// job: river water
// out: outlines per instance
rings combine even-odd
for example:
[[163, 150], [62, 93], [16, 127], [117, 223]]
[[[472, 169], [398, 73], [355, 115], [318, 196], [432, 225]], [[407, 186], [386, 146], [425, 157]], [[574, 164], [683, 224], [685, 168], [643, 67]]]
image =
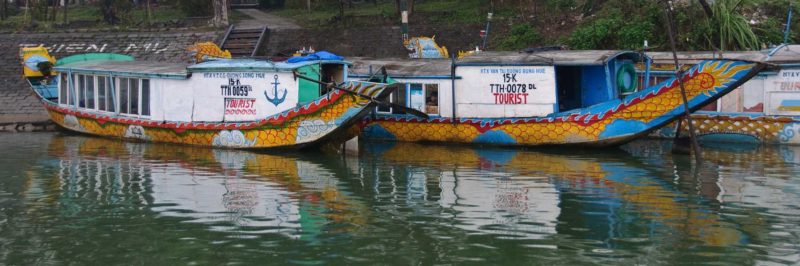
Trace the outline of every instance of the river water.
[[380, 143], [363, 144], [360, 156], [345, 156], [315, 152], [294, 152], [280, 155], [157, 144], [146, 144], [52, 133], [0, 134], [0, 264], [288, 264], [554, 264], [800, 264], [800, 147], [774, 146], [711, 145], [703, 148], [704, 164], [695, 167], [689, 156], [669, 154], [669, 141], [639, 141], [617, 148], [598, 150], [555, 149], [530, 150]]

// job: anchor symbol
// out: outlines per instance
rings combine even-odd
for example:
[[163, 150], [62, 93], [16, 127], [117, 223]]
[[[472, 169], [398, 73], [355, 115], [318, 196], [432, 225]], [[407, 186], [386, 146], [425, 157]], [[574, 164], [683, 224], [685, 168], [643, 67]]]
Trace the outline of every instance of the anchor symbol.
[[282, 83], [278, 83], [278, 75], [274, 75], [274, 83], [270, 83], [274, 85], [273, 93], [275, 98], [271, 98], [265, 90], [264, 94], [268, 101], [272, 103], [276, 106], [285, 101], [287, 93], [287, 90], [285, 89], [282, 97], [278, 98], [278, 85]]

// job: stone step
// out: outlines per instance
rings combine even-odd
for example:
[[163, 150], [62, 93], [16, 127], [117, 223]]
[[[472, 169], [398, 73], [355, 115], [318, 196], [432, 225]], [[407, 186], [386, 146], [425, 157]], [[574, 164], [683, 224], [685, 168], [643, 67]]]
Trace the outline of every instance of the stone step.
[[223, 47], [221, 48], [226, 49], [249, 49], [251, 50], [255, 48], [255, 43], [237, 43], [233, 44], [224, 44], [226, 45]]
[[236, 32], [232, 32], [228, 37], [228, 39], [236, 39], [249, 38], [253, 38], [257, 39], [260, 38], [261, 34], [261, 32], [252, 32], [254, 33], [248, 32], [242, 33]]

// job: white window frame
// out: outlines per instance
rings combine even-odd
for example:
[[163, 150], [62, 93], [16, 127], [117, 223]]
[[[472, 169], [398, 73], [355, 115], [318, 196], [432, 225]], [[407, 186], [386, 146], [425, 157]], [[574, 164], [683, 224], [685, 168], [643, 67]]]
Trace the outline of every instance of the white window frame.
[[62, 106], [69, 106], [69, 89], [70, 91], [69, 85], [70, 81], [69, 74], [67, 73], [61, 73], [60, 72], [58, 81], [59, 83], [59, 97], [58, 104]]
[[[422, 112], [427, 114], [428, 115], [441, 116], [441, 97], [439, 97], [439, 92], [441, 89], [441, 85], [438, 83], [424, 83], [423, 86], [423, 97], [425, 97], [425, 102], [423, 106], [425, 110], [422, 110]], [[427, 90], [427, 85], [436, 85], [437, 99], [437, 113], [427, 113], [427, 98], [426, 96], [428, 91]]]
[[[116, 113], [116, 103], [115, 98], [117, 97], [112, 97], [113, 91], [111, 90], [115, 87], [110, 84], [114, 82], [112, 76], [108, 75], [95, 75], [95, 83], [96, 99], [95, 110], [101, 112], [112, 113]], [[100, 110], [100, 96], [99, 85], [102, 78], [106, 81], [104, 86], [105, 96], [104, 94], [105, 101], [104, 106], [106, 110]], [[109, 111], [110, 108], [107, 108], [113, 104], [114, 111]]]
[[[131, 77], [119, 76], [112, 76], [112, 83], [114, 83], [114, 87], [115, 95], [117, 95], [114, 100], [116, 106], [115, 111], [117, 114], [126, 116], [135, 117], [150, 117], [152, 114], [152, 103], [150, 100], [152, 96], [152, 79], [148, 78]], [[122, 79], [126, 79], [128, 81], [127, 92], [128, 92], [126, 96], [128, 104], [127, 109], [128, 113], [121, 112], [121, 103], [122, 95], [119, 90]], [[149, 115], [141, 115], [142, 111], [142, 105], [143, 101], [142, 96], [142, 88], [143, 80], [148, 80], [148, 93], [149, 91], [148, 100]], [[130, 85], [130, 80], [136, 80], [137, 88], [137, 113], [130, 113], [131, 109], [130, 92], [132, 87]]]
[[88, 89], [90, 87], [85, 85], [88, 85], [91, 80], [92, 84], [92, 108], [87, 107], [89, 106], [88, 102], [84, 102], [86, 106], [85, 109], [90, 110], [98, 110], [97, 101], [98, 103], [97, 96], [97, 87], [96, 80], [94, 75], [84, 75], [84, 86], [85, 84], [84, 92], [84, 96], [88, 98], [89, 93]]

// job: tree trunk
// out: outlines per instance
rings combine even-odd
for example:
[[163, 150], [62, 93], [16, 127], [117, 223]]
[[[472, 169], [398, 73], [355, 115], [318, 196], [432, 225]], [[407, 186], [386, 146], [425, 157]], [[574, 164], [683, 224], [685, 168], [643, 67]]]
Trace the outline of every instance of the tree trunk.
[[30, 0], [26, 0], [25, 3], [25, 9], [23, 21], [23, 24], [29, 26], [31, 22], [30, 15], [31, 17], [30, 10]]
[[145, 0], [146, 2], [146, 12], [147, 24], [148, 26], [152, 25], [151, 5], [151, 0]]
[[2, 10], [0, 14], [0, 20], [5, 20], [7, 15], [8, 4], [8, 0], [1, 0], [3, 1], [2, 6], [1, 5]]
[[216, 27], [224, 27], [229, 25], [228, 12], [228, 0], [213, 0], [214, 8], [214, 17], [212, 20], [213, 25]]
[[706, 0], [698, 0], [698, 1], [702, 7], [708, 18], [712, 18], [713, 16], [713, 12], [710, 6]]
[[312, 3], [311, 0], [307, 0], [306, 3], [307, 7], [307, 11], [310, 12], [311, 12], [312, 7]]
[[58, 7], [60, 1], [58, 0], [51, 0], [53, 1], [52, 10], [53, 8], [52, 16], [50, 20], [51, 20], [53, 24], [55, 24], [57, 19]]
[[344, 17], [344, 8], [345, 4], [344, 0], [340, 0], [339, 3], [339, 17], [343, 19]]
[[64, 0], [64, 6], [63, 10], [64, 16], [64, 27], [67, 27], [68, 25], [68, 12], [69, 0]]
[[47, 22], [50, 14], [49, 13], [50, 5], [49, 5], [47, 0], [40, 0], [37, 4], [37, 6], [41, 6], [40, 5], [44, 7], [43, 21], [46, 22]]

